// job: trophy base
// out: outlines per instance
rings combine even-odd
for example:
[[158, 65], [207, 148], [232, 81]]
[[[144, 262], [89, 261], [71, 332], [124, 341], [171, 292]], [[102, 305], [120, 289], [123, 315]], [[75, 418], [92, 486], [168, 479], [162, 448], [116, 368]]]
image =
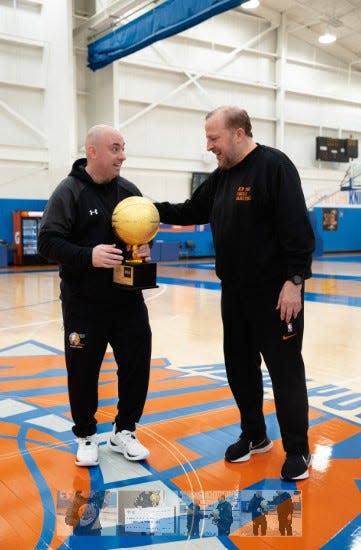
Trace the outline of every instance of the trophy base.
[[144, 263], [137, 263], [132, 265], [131, 263], [117, 266], [113, 268], [113, 282], [125, 289], [130, 290], [140, 290], [154, 288], [158, 288], [156, 281], [156, 262], [146, 262]]

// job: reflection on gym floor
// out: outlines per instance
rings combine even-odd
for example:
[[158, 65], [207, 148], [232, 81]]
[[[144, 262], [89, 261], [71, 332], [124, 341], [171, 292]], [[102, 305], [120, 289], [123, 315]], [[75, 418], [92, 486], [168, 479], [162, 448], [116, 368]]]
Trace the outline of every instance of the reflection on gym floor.
[[152, 451], [149, 460], [132, 464], [106, 446], [114, 414], [116, 399], [116, 367], [109, 349], [102, 367], [99, 386], [98, 437], [100, 448], [100, 466], [91, 469], [75, 467], [74, 458], [76, 445], [71, 430], [72, 424], [68, 404], [57, 269], [51, 266], [40, 268], [12, 268], [0, 270], [0, 411], [1, 437], [0, 466], [0, 547], [7, 550], [60, 548], [109, 549], [129, 547], [176, 549], [183, 548], [254, 548], [328, 550], [361, 548], [361, 374], [361, 257], [329, 256], [313, 261], [314, 278], [306, 283], [304, 357], [307, 371], [310, 406], [310, 438], [313, 462], [309, 479], [298, 483], [280, 481], [279, 474], [283, 453], [268, 373], [264, 368], [265, 410], [268, 433], [275, 444], [271, 452], [253, 456], [250, 462], [229, 464], [224, 461], [224, 450], [239, 434], [239, 417], [226, 381], [222, 351], [222, 329], [220, 317], [220, 287], [213, 270], [213, 258], [158, 265], [159, 288], [145, 291], [153, 333], [152, 373], [147, 404], [138, 430], [141, 440]]

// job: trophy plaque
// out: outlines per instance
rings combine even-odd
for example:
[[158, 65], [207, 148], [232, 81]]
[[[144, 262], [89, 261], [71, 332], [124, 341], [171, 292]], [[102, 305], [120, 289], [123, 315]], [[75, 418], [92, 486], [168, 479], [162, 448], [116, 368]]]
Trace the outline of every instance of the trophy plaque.
[[112, 222], [113, 230], [119, 238], [131, 248], [131, 258], [125, 259], [121, 265], [114, 267], [113, 272], [113, 282], [121, 286], [126, 289], [133, 290], [156, 288], [156, 262], [146, 262], [141, 258], [137, 257], [137, 250], [139, 245], [148, 243], [156, 234], [159, 228], [160, 220], [158, 211], [150, 200], [141, 196], [131, 196], [119, 202], [115, 208], [112, 215]]

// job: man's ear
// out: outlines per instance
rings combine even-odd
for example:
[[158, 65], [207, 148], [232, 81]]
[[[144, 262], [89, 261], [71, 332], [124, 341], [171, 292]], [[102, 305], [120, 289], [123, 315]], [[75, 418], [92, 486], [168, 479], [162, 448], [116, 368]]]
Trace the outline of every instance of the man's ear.
[[89, 145], [87, 148], [87, 158], [92, 159], [96, 158], [96, 149], [95, 145]]
[[243, 140], [245, 136], [245, 132], [243, 128], [237, 128], [235, 133], [236, 135], [237, 141], [239, 142]]

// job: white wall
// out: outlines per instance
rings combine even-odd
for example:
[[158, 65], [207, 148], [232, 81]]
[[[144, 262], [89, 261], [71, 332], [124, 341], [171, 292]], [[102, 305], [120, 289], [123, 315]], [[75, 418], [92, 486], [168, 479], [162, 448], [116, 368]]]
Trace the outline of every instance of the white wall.
[[[155, 199], [182, 200], [189, 196], [192, 171], [211, 171], [216, 165], [205, 149], [204, 115], [218, 105], [233, 103], [245, 107], [253, 119], [255, 141], [273, 146], [281, 143], [300, 171], [305, 195], [309, 197], [336, 189], [348, 165], [315, 161], [315, 136], [353, 137], [361, 141], [361, 74], [324, 52], [287, 34], [287, 19], [282, 20], [284, 32], [245, 14], [234, 11], [224, 13], [180, 34], [157, 43], [93, 73], [86, 66], [86, 43], [78, 36], [72, 45], [71, 0], [8, 0], [0, 12], [0, 197], [47, 198], [58, 181], [68, 173], [71, 162], [83, 153], [81, 149], [87, 129], [96, 122], [118, 125], [125, 137], [128, 157], [122, 174], [134, 181], [145, 194]], [[98, 8], [104, 7], [105, 2], [96, 2]]]
[[0, 198], [46, 198], [58, 180], [64, 176], [75, 153], [75, 88], [73, 78], [73, 60], [71, 12], [71, 0], [19, 0], [15, 1], [7, 0], [0, 10]]
[[[284, 63], [282, 76], [278, 65], [282, 49], [281, 40], [285, 40], [277, 28], [267, 32], [267, 24], [258, 22], [255, 18], [232, 11], [218, 16], [180, 34], [155, 44], [114, 63], [113, 83], [118, 105], [113, 107], [114, 122], [125, 134], [128, 158], [122, 173], [136, 182], [147, 195], [157, 199], [182, 200], [189, 196], [191, 173], [195, 171], [211, 171], [216, 165], [205, 152], [204, 117], [209, 110], [219, 105], [233, 103], [245, 107], [253, 119], [255, 141], [277, 147], [279, 136], [282, 136], [283, 149], [294, 161], [300, 172], [306, 197], [311, 198], [335, 190], [343, 177], [348, 164], [315, 161], [315, 136], [353, 137], [361, 141], [361, 75], [326, 53], [286, 34]], [[276, 106], [280, 88], [283, 92], [281, 110]], [[79, 70], [84, 61], [78, 57]], [[197, 82], [189, 82], [190, 74]]]

